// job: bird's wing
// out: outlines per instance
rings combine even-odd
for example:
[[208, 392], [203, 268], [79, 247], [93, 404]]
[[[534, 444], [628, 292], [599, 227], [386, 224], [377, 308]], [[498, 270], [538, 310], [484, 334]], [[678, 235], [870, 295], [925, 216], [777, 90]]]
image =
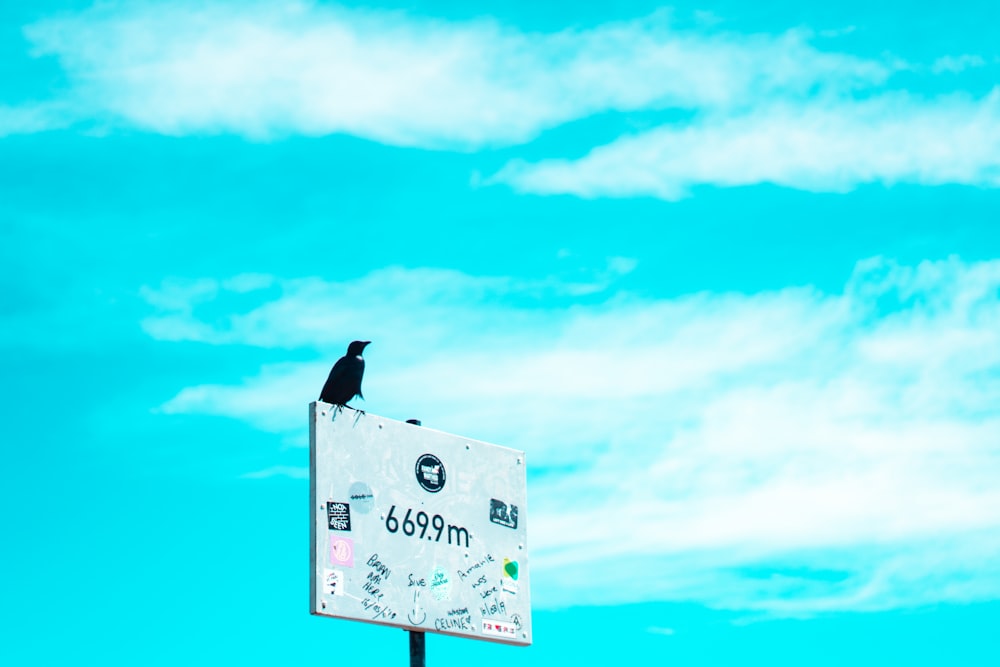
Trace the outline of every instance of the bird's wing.
[[320, 400], [324, 400], [324, 398], [336, 385], [345, 374], [348, 367], [348, 361], [346, 357], [341, 357], [334, 365], [331, 369], [320, 395]]
[[345, 374], [349, 365], [349, 361], [346, 356], [339, 358], [330, 371], [329, 379], [333, 380], [338, 379]]

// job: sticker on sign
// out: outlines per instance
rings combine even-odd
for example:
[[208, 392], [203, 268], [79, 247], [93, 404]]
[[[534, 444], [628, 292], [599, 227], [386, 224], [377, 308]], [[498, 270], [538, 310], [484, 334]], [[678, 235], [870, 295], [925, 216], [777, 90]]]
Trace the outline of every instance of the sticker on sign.
[[509, 638], [516, 638], [517, 634], [517, 628], [514, 623], [496, 619], [483, 619], [482, 624], [482, 630], [483, 634], [493, 636]]

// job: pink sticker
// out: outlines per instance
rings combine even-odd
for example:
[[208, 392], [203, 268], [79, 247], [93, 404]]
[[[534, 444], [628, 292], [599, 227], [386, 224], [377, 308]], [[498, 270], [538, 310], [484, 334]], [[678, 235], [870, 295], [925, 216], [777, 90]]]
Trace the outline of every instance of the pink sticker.
[[330, 560], [332, 564], [340, 565], [353, 568], [354, 562], [353, 556], [354, 552], [353, 542], [351, 538], [331, 536], [330, 545]]

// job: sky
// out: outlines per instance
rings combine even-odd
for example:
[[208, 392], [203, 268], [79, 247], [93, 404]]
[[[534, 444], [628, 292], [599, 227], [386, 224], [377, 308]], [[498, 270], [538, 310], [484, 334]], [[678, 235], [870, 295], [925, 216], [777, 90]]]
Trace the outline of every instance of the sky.
[[992, 2], [541, 2], [106, 2], [39, 0], [0, 5], [0, 441], [0, 500], [5, 508], [0, 664], [315, 664], [316, 660], [387, 663], [408, 659], [404, 632], [308, 615], [308, 406], [351, 339], [367, 339], [363, 409], [526, 452], [534, 643], [529, 649], [430, 635], [427, 660], [535, 664], [640, 661], [687, 665], [991, 665], [1000, 647], [1000, 82], [999, 6]]

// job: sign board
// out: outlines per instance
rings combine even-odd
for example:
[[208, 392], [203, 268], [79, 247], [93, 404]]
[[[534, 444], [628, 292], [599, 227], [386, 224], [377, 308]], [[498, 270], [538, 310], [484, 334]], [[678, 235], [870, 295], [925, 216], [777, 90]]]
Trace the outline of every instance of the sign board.
[[523, 452], [316, 401], [310, 405], [311, 596], [311, 614], [383, 624], [407, 629], [522, 645], [531, 644], [528, 548], [526, 537], [526, 466]]

